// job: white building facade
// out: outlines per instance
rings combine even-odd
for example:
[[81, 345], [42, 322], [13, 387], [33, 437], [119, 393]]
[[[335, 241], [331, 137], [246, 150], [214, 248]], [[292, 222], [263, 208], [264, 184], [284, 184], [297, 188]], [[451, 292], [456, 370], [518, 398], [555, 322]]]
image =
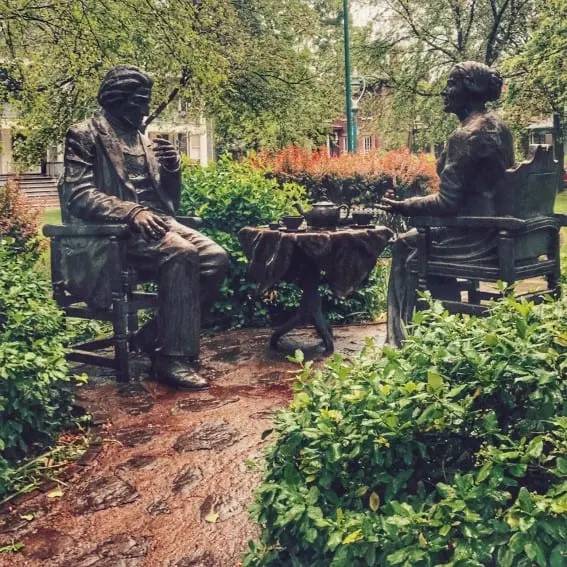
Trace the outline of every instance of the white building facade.
[[[149, 125], [146, 132], [150, 138], [162, 137], [167, 139], [183, 154], [193, 163], [203, 165], [207, 164], [215, 159], [214, 126], [212, 119], [198, 118], [190, 121], [184, 113], [179, 111], [168, 114], [165, 118], [158, 118]], [[24, 171], [19, 171], [13, 155], [13, 135], [17, 122], [17, 115], [8, 103], [0, 106], [0, 175], [4, 176], [18, 173], [39, 173], [52, 177], [56, 177], [61, 173], [63, 158], [63, 147], [62, 143], [55, 145], [47, 150], [44, 162]]]

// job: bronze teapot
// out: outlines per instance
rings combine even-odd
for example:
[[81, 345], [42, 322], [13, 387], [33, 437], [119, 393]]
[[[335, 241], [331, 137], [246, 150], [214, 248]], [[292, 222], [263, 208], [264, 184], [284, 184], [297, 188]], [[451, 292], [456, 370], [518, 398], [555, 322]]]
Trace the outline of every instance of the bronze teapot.
[[295, 203], [295, 206], [299, 212], [306, 220], [308, 225], [313, 228], [326, 229], [331, 229], [336, 227], [339, 223], [341, 210], [346, 210], [346, 215], [342, 218], [347, 218], [350, 212], [350, 206], [346, 205], [337, 205], [328, 199], [325, 188], [321, 194], [321, 199], [312, 205], [312, 208], [308, 211], [304, 211], [299, 203]]

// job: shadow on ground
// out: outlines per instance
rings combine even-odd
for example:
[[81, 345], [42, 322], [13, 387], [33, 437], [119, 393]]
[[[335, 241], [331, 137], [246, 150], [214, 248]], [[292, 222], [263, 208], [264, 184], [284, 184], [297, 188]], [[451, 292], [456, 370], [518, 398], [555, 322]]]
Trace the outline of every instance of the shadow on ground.
[[[288, 404], [295, 366], [286, 360], [286, 354], [302, 347], [308, 357], [323, 364], [325, 354], [310, 330], [298, 329], [281, 340], [281, 351], [272, 351], [267, 347], [270, 331], [252, 330], [224, 333], [202, 340], [202, 371], [213, 380], [210, 391], [196, 393], [176, 392], [147, 380], [148, 362], [144, 357], [134, 360], [140, 379], [119, 387], [108, 372], [89, 367], [90, 384], [78, 392], [78, 402], [92, 414], [94, 422], [102, 426], [103, 446], [93, 448], [64, 483], [61, 497], [49, 497], [47, 491], [0, 513], [0, 546], [20, 541], [25, 547], [17, 554], [0, 554], [0, 565], [15, 567], [190, 567], [230, 567], [238, 565], [248, 540], [256, 535], [256, 528], [249, 520], [247, 509], [252, 500], [252, 491], [259, 481], [258, 467], [266, 441], [262, 440], [262, 433], [270, 428], [274, 411]], [[347, 357], [362, 349], [366, 335], [383, 342], [383, 325], [358, 325], [334, 328], [336, 350]]]

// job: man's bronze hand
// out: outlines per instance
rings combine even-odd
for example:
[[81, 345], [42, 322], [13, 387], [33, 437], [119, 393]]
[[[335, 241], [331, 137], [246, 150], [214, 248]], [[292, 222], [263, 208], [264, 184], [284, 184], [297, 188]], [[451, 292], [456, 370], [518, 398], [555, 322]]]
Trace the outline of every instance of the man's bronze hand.
[[180, 162], [180, 157], [179, 153], [168, 140], [161, 138], [157, 138], [153, 140], [153, 149], [157, 159], [163, 167], [171, 171], [175, 171], [179, 168]]
[[135, 229], [140, 231], [146, 240], [159, 240], [168, 232], [168, 228], [167, 224], [160, 216], [153, 212], [148, 210], [143, 210], [137, 213], [132, 221], [132, 225]]

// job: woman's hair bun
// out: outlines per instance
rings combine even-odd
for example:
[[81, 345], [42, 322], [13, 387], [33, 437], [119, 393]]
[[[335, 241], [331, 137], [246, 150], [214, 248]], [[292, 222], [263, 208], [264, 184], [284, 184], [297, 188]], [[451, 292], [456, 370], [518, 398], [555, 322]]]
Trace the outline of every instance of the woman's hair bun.
[[500, 97], [502, 89], [503, 83], [503, 79], [501, 75], [498, 71], [494, 69], [490, 69], [486, 95], [487, 95], [487, 101], [495, 101]]
[[496, 101], [500, 96], [502, 90], [503, 80], [501, 74], [495, 69], [491, 68], [483, 63], [472, 61], [467, 61], [456, 65], [455, 67], [466, 80], [467, 90], [476, 98], [486, 102]]

